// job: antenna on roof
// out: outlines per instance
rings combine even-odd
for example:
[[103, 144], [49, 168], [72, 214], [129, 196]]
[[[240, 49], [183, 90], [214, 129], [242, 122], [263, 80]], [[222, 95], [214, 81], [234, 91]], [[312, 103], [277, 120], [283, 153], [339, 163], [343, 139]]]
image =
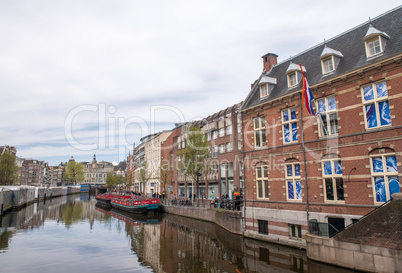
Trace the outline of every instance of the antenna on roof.
[[369, 24], [371, 24], [372, 23], [371, 18], [370, 16], [369, 18]]
[[324, 37], [324, 46], [326, 46], [326, 39]]

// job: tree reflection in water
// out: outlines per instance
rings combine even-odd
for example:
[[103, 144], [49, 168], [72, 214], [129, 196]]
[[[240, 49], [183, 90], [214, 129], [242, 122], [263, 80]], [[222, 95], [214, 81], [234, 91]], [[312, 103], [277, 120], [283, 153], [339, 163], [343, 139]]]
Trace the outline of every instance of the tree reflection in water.
[[[200, 221], [184, 217], [167, 214], [151, 216], [131, 214], [117, 210], [95, 206], [96, 201], [86, 196], [69, 196], [32, 204], [21, 210], [16, 212], [9, 213], [2, 218], [0, 233], [0, 258], [5, 258], [15, 233], [21, 231], [26, 232], [44, 226], [45, 222], [51, 220], [64, 225], [66, 231], [83, 224], [91, 229], [96, 229], [97, 238], [90, 238], [92, 232], [80, 238], [81, 250], [86, 249], [87, 253], [80, 253], [81, 260], [77, 261], [75, 266], [85, 271], [97, 268], [97, 273], [104, 272], [122, 272], [139, 267], [143, 270], [157, 272], [257, 272], [353, 272], [348, 270], [321, 264], [308, 260], [304, 250], [295, 249], [245, 238], [241, 236], [232, 234], [212, 223]], [[123, 265], [126, 250], [121, 245], [122, 241], [128, 240], [127, 250], [132, 251], [129, 260]], [[110, 246], [103, 253], [105, 239]], [[72, 252], [62, 254], [75, 256]], [[135, 267], [130, 263], [135, 260]], [[26, 260], [27, 265], [33, 261]], [[62, 236], [63, 230], [58, 230]], [[39, 269], [33, 272], [43, 272]], [[55, 246], [60, 243], [54, 242]], [[103, 241], [99, 240], [102, 236]]]

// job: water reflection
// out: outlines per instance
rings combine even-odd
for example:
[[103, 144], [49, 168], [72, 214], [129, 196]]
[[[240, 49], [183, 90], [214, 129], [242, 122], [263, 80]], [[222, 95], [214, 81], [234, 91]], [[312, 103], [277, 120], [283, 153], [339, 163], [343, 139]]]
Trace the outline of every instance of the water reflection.
[[[48, 266], [56, 260], [59, 273], [76, 271], [95, 272], [152, 272], [270, 272], [353, 272], [313, 262], [306, 258], [305, 251], [257, 241], [234, 235], [211, 223], [168, 214], [151, 216], [132, 214], [113, 209], [95, 206], [95, 200], [86, 195], [59, 198], [33, 204], [17, 212], [9, 213], [2, 218], [0, 232], [0, 262], [2, 270], [15, 269], [16, 263], [22, 268], [29, 267], [30, 272], [53, 272], [55, 268]], [[33, 245], [40, 245], [29, 252], [30, 248], [22, 247], [21, 241], [31, 240]], [[51, 238], [52, 244], [42, 244], [43, 238]], [[53, 260], [41, 258], [43, 256], [52, 256]], [[21, 261], [19, 255], [22, 251], [25, 258]], [[38, 235], [37, 229], [46, 234]], [[37, 263], [37, 268], [31, 265]]]

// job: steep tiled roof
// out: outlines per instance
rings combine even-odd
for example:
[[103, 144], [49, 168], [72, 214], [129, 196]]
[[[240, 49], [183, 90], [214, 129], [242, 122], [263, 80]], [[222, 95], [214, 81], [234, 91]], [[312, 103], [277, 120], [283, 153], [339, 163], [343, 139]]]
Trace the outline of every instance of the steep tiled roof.
[[[301, 53], [272, 67], [270, 71], [263, 73], [256, 82], [243, 104], [241, 108], [243, 110], [254, 106], [286, 95], [298, 91], [302, 88], [302, 81], [300, 81], [298, 86], [288, 90], [286, 72], [291, 63], [296, 64], [300, 64], [306, 68], [306, 77], [311, 87], [319, 83], [362, 68], [366, 66], [402, 53], [402, 6], [400, 6], [368, 22], [354, 28]], [[374, 28], [382, 33], [386, 33], [389, 37], [385, 50], [380, 56], [373, 58], [367, 59], [366, 55], [364, 39], [369, 30], [372, 32]], [[323, 76], [321, 66], [321, 61], [320, 57], [323, 52], [325, 45], [331, 49], [340, 52], [343, 56], [335, 72], [328, 75]], [[260, 99], [259, 82], [266, 77], [276, 78], [277, 82], [267, 97]], [[370, 29], [370, 22], [372, 27]]]

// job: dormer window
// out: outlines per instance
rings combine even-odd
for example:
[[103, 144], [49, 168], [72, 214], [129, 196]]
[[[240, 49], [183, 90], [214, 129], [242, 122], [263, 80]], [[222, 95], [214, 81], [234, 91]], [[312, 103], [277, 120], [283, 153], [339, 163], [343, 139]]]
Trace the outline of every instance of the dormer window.
[[367, 47], [369, 56], [372, 56], [381, 53], [382, 51], [380, 43], [380, 41], [379, 37], [378, 37], [373, 40], [365, 42], [367, 43]]
[[331, 72], [334, 71], [333, 59], [332, 56], [327, 58], [323, 60], [322, 59], [323, 70], [323, 74], [326, 74]]
[[272, 78], [264, 75], [265, 76], [262, 76], [259, 83], [260, 93], [260, 99], [262, 99], [268, 97], [268, 96], [274, 87], [277, 83], [277, 82], [276, 78]]
[[[286, 72], [287, 76], [288, 87], [289, 89], [298, 86], [299, 83], [302, 78], [302, 73], [300, 67], [300, 65], [290, 62], [289, 66]], [[303, 71], [306, 72], [305, 67], [302, 67]]]
[[263, 98], [267, 96], [268, 96], [268, 84], [263, 84], [265, 85], [261, 85], [260, 88], [260, 97]]
[[297, 76], [296, 72], [291, 72], [293, 73], [288, 74], [288, 87], [290, 88], [296, 85], [297, 85]]
[[320, 57], [321, 61], [322, 69], [322, 74], [325, 75], [330, 74], [330, 73], [335, 71], [337, 68], [340, 62], [340, 60], [343, 56], [341, 52], [334, 49], [330, 48], [325, 45]]
[[367, 58], [370, 58], [375, 57], [380, 55], [384, 52], [388, 39], [390, 38], [386, 33], [379, 30], [375, 28], [370, 24], [369, 23], [369, 28], [364, 38], [366, 50], [366, 54]]

